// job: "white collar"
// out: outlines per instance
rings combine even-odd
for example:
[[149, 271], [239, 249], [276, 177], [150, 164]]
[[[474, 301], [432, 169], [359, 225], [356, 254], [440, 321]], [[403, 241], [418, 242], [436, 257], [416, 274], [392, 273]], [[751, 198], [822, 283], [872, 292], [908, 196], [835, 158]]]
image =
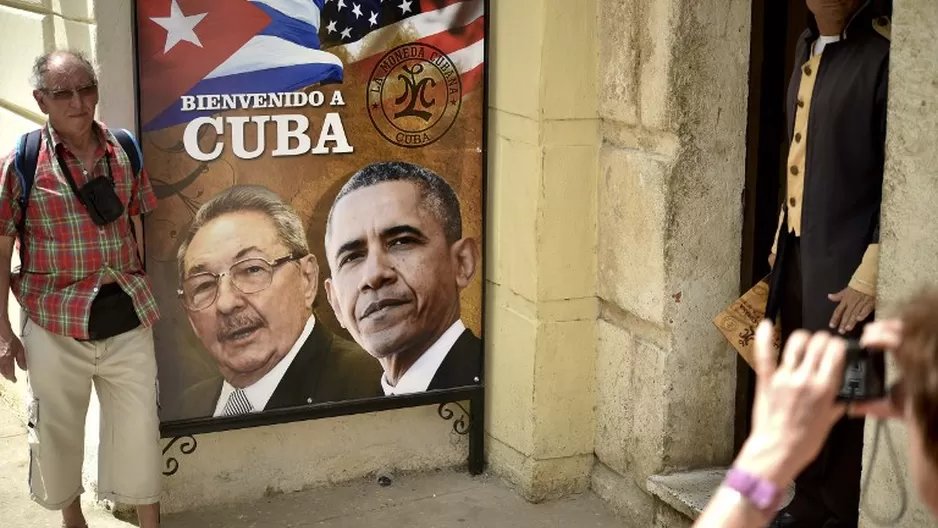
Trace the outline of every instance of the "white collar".
[[425, 392], [443, 361], [460, 336], [467, 329], [461, 320], [457, 320], [434, 344], [430, 346], [400, 378], [394, 387], [389, 384], [383, 373], [381, 377], [381, 382], [385, 395], [398, 395]]
[[[315, 325], [315, 316], [311, 315], [307, 321], [303, 331], [286, 356], [262, 378], [248, 387], [244, 388], [244, 392], [256, 413], [264, 410], [272, 395], [277, 388], [289, 367], [295, 359], [300, 349], [311, 333]], [[221, 416], [230, 395], [234, 392], [235, 388], [224, 380], [221, 393], [214, 412], [215, 417]]]
[[815, 42], [812, 47], [812, 56], [822, 54], [827, 45], [837, 42], [841, 41], [842, 39], [840, 35], [821, 35]]

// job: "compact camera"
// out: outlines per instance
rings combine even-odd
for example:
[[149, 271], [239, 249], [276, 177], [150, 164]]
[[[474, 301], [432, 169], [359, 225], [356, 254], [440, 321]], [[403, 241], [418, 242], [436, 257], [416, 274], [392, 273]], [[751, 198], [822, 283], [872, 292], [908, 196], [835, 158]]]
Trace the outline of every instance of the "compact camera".
[[886, 388], [885, 355], [881, 352], [861, 347], [857, 339], [849, 339], [847, 343], [846, 358], [842, 385], [837, 397], [838, 401], [846, 402], [879, 400], [885, 398], [887, 394]]

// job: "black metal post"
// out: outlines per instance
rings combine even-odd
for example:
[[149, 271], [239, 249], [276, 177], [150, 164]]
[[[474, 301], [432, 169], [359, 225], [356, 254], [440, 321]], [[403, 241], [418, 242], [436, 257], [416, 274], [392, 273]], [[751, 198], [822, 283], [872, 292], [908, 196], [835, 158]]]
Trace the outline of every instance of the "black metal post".
[[468, 464], [470, 474], [474, 476], [479, 475], [484, 471], [484, 449], [485, 431], [484, 426], [485, 422], [484, 417], [484, 391], [481, 389], [474, 393], [470, 400], [470, 410], [471, 414], [470, 423]]

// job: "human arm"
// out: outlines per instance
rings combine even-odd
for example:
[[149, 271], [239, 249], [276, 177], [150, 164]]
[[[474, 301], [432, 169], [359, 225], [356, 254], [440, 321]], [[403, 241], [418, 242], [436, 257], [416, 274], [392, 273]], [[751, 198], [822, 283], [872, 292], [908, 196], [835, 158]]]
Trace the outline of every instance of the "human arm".
[[[878, 204], [872, 217], [871, 236], [860, 264], [852, 276], [846, 288], [839, 292], [829, 295], [830, 299], [838, 304], [831, 318], [830, 327], [842, 334], [851, 331], [859, 323], [867, 319], [875, 308], [879, 258], [880, 226], [880, 212]], [[880, 66], [875, 94], [874, 116], [872, 120], [875, 148], [878, 154], [875, 158], [881, 172], [885, 157], [885, 145], [887, 122], [889, 63], [886, 58]]]
[[879, 243], [880, 231], [879, 210], [875, 214], [871, 240], [865, 250], [861, 261], [851, 278], [847, 286], [839, 292], [829, 294], [829, 299], [838, 304], [833, 313], [829, 324], [830, 328], [842, 334], [853, 330], [855, 326], [868, 318], [875, 309], [876, 301], [880, 247]]
[[11, 266], [14, 243], [17, 235], [15, 219], [22, 213], [19, 203], [20, 194], [18, 180], [13, 167], [13, 154], [5, 158], [0, 174], [0, 375], [9, 380], [15, 382], [15, 362], [21, 369], [26, 370], [26, 360], [23, 345], [12, 329], [8, 311], [11, 274]]
[[22, 369], [26, 371], [26, 361], [24, 347], [13, 331], [9, 316], [8, 304], [9, 300], [11, 266], [14, 238], [3, 236], [0, 239], [0, 375], [11, 381], [16, 382], [14, 362]]
[[[831, 428], [844, 413], [844, 406], [836, 403], [836, 394], [842, 381], [846, 347], [844, 341], [821, 332], [811, 336], [801, 331], [795, 332], [788, 340], [781, 363], [777, 366], [773, 351], [773, 325], [765, 320], [758, 328], [756, 339], [757, 382], [752, 431], [732, 467], [737, 470], [771, 483], [779, 489], [784, 489], [819, 452]], [[693, 526], [697, 528], [752, 528], [764, 526], [771, 520], [747, 500], [743, 499], [724, 483]]]

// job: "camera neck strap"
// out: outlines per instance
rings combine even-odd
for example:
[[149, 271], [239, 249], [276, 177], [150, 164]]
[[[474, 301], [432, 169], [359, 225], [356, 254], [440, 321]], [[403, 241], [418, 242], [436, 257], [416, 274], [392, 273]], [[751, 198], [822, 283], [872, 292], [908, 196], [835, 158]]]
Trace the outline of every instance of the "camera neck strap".
[[888, 450], [899, 494], [899, 505], [898, 512], [891, 518], [882, 518], [867, 509], [866, 514], [876, 524], [882, 526], [896, 526], [904, 516], [907, 510], [908, 502], [907, 491], [898, 456], [889, 429], [885, 420], [877, 420], [873, 441], [873, 446], [870, 458], [869, 467], [864, 478], [860, 503], [869, 506], [867, 500], [876, 462], [880, 444], [881, 434], [885, 439], [886, 446]]
[[[54, 156], [61, 170], [73, 192], [81, 204], [87, 209], [88, 205], [83, 198], [67, 164], [57, 152], [54, 152]], [[106, 177], [113, 185], [113, 178], [110, 165], [110, 159], [109, 154], [105, 152]]]

